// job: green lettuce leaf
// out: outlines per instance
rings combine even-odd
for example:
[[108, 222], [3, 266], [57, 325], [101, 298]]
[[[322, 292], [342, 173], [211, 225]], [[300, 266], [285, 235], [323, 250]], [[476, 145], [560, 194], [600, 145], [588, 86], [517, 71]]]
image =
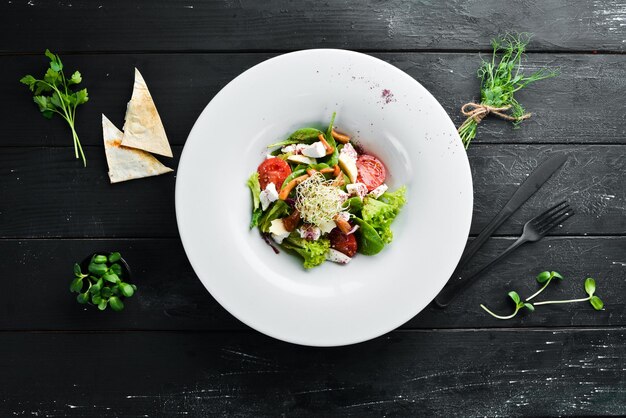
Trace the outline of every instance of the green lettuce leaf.
[[307, 269], [320, 265], [325, 261], [327, 253], [330, 247], [330, 240], [322, 238], [316, 241], [311, 241], [300, 238], [297, 234], [292, 234], [284, 240], [282, 244], [284, 248], [292, 250], [298, 253], [304, 260], [303, 266]]
[[270, 227], [273, 220], [287, 216], [289, 213], [290, 209], [289, 205], [282, 200], [277, 200], [262, 214], [258, 220], [258, 224], [259, 228], [262, 232], [269, 232]]
[[362, 211], [363, 220], [373, 227], [386, 244], [390, 243], [393, 239], [393, 234], [390, 228], [390, 225], [399, 213], [401, 208], [406, 202], [405, 193], [406, 195], [406, 187], [404, 186], [392, 193], [385, 193], [377, 199], [367, 196], [364, 199]]
[[253, 210], [259, 209], [260, 204], [260, 192], [261, 192], [259, 180], [259, 176], [258, 172], [254, 172], [247, 181], [247, 184], [251, 191], [253, 200]]

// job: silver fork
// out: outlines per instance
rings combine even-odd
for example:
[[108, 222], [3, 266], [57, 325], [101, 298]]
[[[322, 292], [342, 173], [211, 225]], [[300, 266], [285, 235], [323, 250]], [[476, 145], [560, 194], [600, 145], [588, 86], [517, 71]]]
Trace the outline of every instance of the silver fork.
[[540, 240], [551, 230], [575, 214], [567, 202], [563, 201], [530, 220], [524, 225], [522, 234], [516, 241], [497, 257], [476, 272], [466, 277], [460, 276], [448, 283], [440, 293], [435, 300], [436, 304], [440, 307], [445, 307], [482, 273], [500, 261], [518, 247], [527, 242], [535, 242]]

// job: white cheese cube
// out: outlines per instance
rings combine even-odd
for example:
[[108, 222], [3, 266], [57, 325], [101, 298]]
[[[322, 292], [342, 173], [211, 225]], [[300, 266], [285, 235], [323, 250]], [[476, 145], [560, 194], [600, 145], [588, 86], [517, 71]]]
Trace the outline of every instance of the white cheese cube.
[[318, 141], [313, 143], [302, 150], [302, 155], [307, 156], [313, 158], [321, 158], [325, 156], [326, 154], [326, 150], [324, 146], [321, 141]]
[[281, 148], [281, 152], [286, 153], [291, 153], [295, 155], [298, 155], [303, 153], [301, 152], [309, 146], [305, 144], [292, 144]]
[[312, 158], [307, 157], [303, 155], [291, 155], [286, 159], [289, 161], [297, 163], [302, 164], [308, 165], [317, 163], [316, 162], [316, 160]]
[[386, 184], [381, 184], [381, 185], [372, 190], [368, 195], [369, 195], [377, 199], [379, 197], [387, 191], [388, 187]]
[[287, 238], [291, 233], [285, 229], [284, 224], [282, 219], [274, 219], [271, 223], [269, 230], [270, 234], [276, 243], [281, 244], [285, 238]]
[[358, 173], [356, 163], [357, 157], [357, 153], [353, 146], [349, 143], [346, 143], [339, 154], [339, 164], [343, 171], [347, 174], [349, 178], [351, 183], [355, 183], [357, 181]]
[[331, 248], [332, 249], [329, 249], [326, 255], [326, 260], [334, 262], [340, 264], [346, 264], [350, 262], [351, 258], [339, 251]]
[[297, 231], [300, 235], [301, 238], [309, 240], [314, 241], [318, 240], [321, 236], [321, 229], [314, 225], [307, 224], [300, 226]]
[[367, 186], [363, 183], [354, 183], [346, 185], [346, 189], [347, 191], [351, 197], [355, 196], [360, 198], [362, 199], [366, 194], [367, 196]]
[[323, 234], [326, 234], [331, 232], [336, 226], [335, 222], [331, 220], [330, 221], [326, 221], [321, 223], [322, 224], [317, 225], [320, 229]]
[[278, 192], [274, 184], [275, 183], [270, 183], [266, 186], [265, 190], [261, 191], [259, 196], [261, 204], [262, 210], [265, 211], [271, 203], [278, 199]]

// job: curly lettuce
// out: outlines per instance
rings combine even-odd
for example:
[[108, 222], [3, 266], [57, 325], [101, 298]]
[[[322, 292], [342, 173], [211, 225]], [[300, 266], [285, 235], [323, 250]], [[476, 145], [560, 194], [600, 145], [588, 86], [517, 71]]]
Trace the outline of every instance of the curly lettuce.
[[393, 234], [390, 228], [391, 224], [399, 213], [401, 208], [406, 202], [405, 193], [406, 195], [406, 187], [404, 186], [391, 193], [385, 193], [377, 199], [367, 196], [363, 200], [362, 217], [365, 222], [374, 228], [384, 243], [389, 244], [393, 239]]
[[323, 263], [326, 259], [326, 255], [330, 247], [330, 240], [322, 238], [316, 241], [311, 241], [301, 238], [296, 234], [292, 234], [281, 243], [283, 247], [294, 251], [300, 255], [304, 260], [303, 264], [306, 269], [310, 269]]
[[259, 176], [258, 172], [254, 172], [247, 181], [247, 185], [251, 191], [253, 203], [253, 207], [250, 225], [251, 229], [258, 224], [260, 218], [262, 213], [260, 206], [260, 193], [261, 193], [259, 180]]

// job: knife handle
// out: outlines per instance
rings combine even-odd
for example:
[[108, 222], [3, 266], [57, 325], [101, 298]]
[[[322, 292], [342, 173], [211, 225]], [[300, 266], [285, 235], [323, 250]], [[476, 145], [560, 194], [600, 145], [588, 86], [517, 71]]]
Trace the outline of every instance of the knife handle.
[[469, 244], [463, 254], [455, 270], [455, 274], [453, 276], [461, 269], [482, 246], [498, 227], [511, 215], [511, 211], [505, 206], [492, 220], [479, 234], [478, 237]]
[[445, 308], [447, 306], [471, 283], [484, 272], [497, 263], [518, 247], [528, 240], [523, 236], [518, 239], [497, 257], [481, 268], [476, 272], [469, 276], [464, 277], [459, 275], [455, 275], [456, 278], [451, 280], [438, 295], [435, 300], [436, 304], [441, 308]]

